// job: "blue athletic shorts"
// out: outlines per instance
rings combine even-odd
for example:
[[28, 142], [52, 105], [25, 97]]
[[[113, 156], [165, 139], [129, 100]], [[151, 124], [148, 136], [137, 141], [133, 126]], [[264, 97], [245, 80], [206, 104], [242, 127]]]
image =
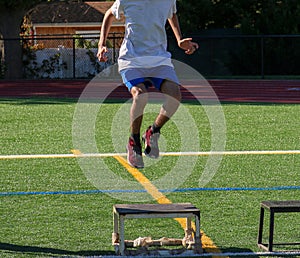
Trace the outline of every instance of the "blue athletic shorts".
[[130, 92], [131, 88], [141, 83], [142, 83], [148, 88], [152, 86], [153, 86], [157, 89], [160, 90], [162, 84], [164, 80], [168, 80], [173, 81], [178, 84], [179, 84], [179, 82], [173, 67], [167, 66], [159, 66], [161, 67], [149, 68], [132, 68], [121, 70], [120, 72], [123, 82], [127, 87]]

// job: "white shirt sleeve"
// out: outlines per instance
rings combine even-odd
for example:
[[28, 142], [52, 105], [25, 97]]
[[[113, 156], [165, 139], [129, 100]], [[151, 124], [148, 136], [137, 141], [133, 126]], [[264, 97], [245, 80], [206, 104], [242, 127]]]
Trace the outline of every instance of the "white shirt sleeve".
[[172, 18], [175, 13], [177, 13], [177, 11], [176, 0], [174, 0], [173, 6], [170, 8], [170, 12], [169, 13], [168, 18]]
[[118, 20], [121, 19], [121, 13], [123, 13], [123, 9], [121, 4], [120, 1], [121, 0], [116, 0], [112, 6], [111, 8], [112, 12], [112, 13]]

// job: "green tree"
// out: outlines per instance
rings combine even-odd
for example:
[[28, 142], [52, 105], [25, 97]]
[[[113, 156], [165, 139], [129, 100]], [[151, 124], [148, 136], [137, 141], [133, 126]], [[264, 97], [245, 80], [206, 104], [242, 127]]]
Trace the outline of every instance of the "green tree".
[[178, 0], [178, 13], [182, 27], [184, 32], [193, 33], [203, 29], [238, 28], [245, 34], [297, 34], [300, 30], [300, 0], [214, 0]]
[[22, 21], [26, 13], [39, 3], [43, 2], [47, 2], [47, 0], [13, 0], [15, 1], [0, 0], [0, 37], [4, 42], [4, 59], [6, 68], [5, 69], [5, 79], [13, 79], [22, 78], [22, 48], [20, 38], [20, 33]]
[[[249, 40], [242, 38], [233, 40], [228, 39], [228, 45], [224, 46], [226, 40], [221, 39], [209, 40], [202, 40], [201, 37], [203, 30], [213, 29], [212, 33], [218, 33], [219, 29], [229, 29], [234, 28], [239, 29], [240, 34], [246, 35], [295, 34], [300, 34], [300, 0], [178, 0], [177, 3], [179, 19], [183, 33], [190, 35], [199, 40], [200, 48], [204, 49], [208, 52], [205, 48], [214, 45], [216, 51], [224, 49], [224, 53], [226, 52], [227, 58], [225, 64], [233, 74], [251, 74], [255, 75], [259, 73], [262, 43], [259, 38], [253, 38]], [[299, 39], [295, 37], [286, 38], [278, 36], [274, 38], [267, 37], [264, 41], [264, 68], [266, 74], [299, 74], [299, 57], [300, 53], [298, 45]], [[191, 57], [191, 65], [195, 67], [202, 67], [197, 58]], [[185, 60], [180, 51], [176, 58]], [[203, 55], [201, 61], [207, 56]], [[176, 51], [175, 47], [171, 50]]]
[[178, 15], [180, 23], [182, 30], [185, 34], [194, 33], [200, 30], [208, 29], [213, 21], [213, 5], [212, 0], [178, 0], [177, 3]]

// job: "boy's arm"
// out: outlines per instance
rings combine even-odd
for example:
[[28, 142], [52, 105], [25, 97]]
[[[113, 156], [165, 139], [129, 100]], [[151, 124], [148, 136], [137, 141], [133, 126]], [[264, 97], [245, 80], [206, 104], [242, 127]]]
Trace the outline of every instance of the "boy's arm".
[[104, 55], [107, 51], [106, 42], [109, 31], [114, 18], [110, 7], [110, 9], [108, 9], [104, 16], [101, 28], [100, 36], [98, 44], [98, 51], [97, 56], [100, 62], [106, 62], [108, 58]]
[[181, 49], [185, 50], [186, 55], [187, 54], [191, 54], [195, 52], [198, 48], [199, 47], [197, 43], [193, 42], [192, 43], [192, 38], [186, 38], [182, 39], [182, 35], [177, 15], [174, 13], [172, 17], [168, 19], [170, 25], [176, 38], [178, 45]]

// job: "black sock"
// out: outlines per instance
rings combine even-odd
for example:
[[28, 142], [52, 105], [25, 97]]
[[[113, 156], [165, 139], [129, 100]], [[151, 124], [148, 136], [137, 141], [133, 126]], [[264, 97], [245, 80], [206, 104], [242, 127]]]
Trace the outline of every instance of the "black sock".
[[154, 123], [152, 126], [153, 133], [160, 133], [160, 131], [161, 127], [158, 126]]
[[141, 145], [140, 138], [140, 133], [136, 134], [131, 133], [131, 138], [133, 138], [136, 145]]

